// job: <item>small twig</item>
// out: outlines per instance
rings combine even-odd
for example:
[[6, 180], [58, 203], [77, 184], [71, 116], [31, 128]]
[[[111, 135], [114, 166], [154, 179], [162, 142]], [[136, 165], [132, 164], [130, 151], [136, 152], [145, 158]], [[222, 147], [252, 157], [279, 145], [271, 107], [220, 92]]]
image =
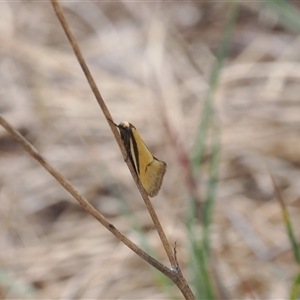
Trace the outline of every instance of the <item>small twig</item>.
[[[124, 158], [126, 157], [126, 151], [124, 147], [123, 143], [118, 132], [116, 128], [111, 121], [113, 120], [105, 103], [87, 66], [75, 38], [72, 33], [65, 18], [60, 6], [56, 0], [51, 0], [54, 10], [60, 22], [71, 45], [80, 65], [95, 96], [97, 101], [103, 112], [112, 131], [122, 153]], [[125, 161], [138, 187], [146, 206], [153, 221], [155, 227], [161, 240], [166, 252], [170, 262], [171, 266], [176, 266], [176, 262], [170, 245], [163, 230], [156, 213], [148, 196], [144, 190], [129, 159]]]
[[177, 258], [177, 247], [176, 249], [177, 245], [177, 241], [175, 241], [174, 250], [174, 255], [176, 263], [175, 270], [177, 273], [179, 269], [179, 264]]

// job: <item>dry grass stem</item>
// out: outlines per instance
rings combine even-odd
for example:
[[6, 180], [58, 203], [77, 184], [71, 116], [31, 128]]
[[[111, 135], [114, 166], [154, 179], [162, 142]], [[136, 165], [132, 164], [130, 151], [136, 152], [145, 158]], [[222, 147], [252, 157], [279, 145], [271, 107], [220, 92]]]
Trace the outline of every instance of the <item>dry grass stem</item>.
[[143, 199], [152, 219], [159, 236], [161, 240], [170, 262], [172, 268], [177, 268], [178, 264], [176, 261], [170, 245], [167, 239], [156, 213], [148, 196], [144, 190], [135, 172], [130, 160], [125, 159], [127, 155], [123, 144], [117, 129], [113, 124], [113, 120], [105, 103], [87, 66], [74, 36], [71, 31], [60, 7], [56, 0], [51, 0], [54, 10], [61, 24], [72, 47], [80, 65], [82, 68], [85, 75], [96, 98], [96, 99], [102, 110], [113, 133], [123, 155], [124, 159], [127, 164], [130, 171], [138, 187]]

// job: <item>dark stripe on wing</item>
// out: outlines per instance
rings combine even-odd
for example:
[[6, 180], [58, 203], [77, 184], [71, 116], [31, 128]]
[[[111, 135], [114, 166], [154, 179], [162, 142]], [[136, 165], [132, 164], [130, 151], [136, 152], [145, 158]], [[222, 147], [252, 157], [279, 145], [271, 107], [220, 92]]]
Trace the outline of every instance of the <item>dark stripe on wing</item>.
[[[123, 140], [124, 146], [126, 150], [128, 156], [130, 160], [132, 165], [134, 168], [136, 173], [138, 174], [140, 173], [139, 164], [139, 158], [138, 160], [139, 154], [137, 144], [134, 137], [132, 132], [132, 128], [136, 129], [135, 128], [132, 124], [129, 123], [129, 127], [118, 125], [118, 127], [120, 130], [121, 139]], [[132, 142], [133, 148], [135, 153], [132, 154], [131, 151], [130, 145], [130, 141]], [[132, 155], [134, 155], [135, 155], [136, 161], [136, 166], [134, 160]]]

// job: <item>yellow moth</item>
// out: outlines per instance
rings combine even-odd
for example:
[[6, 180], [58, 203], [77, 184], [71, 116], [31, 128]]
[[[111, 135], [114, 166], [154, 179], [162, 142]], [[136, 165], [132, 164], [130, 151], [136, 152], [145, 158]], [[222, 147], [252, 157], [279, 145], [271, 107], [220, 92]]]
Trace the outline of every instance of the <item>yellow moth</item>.
[[118, 128], [127, 153], [127, 158], [129, 158], [141, 183], [147, 194], [151, 197], [153, 197], [157, 195], [161, 187], [164, 174], [165, 174], [167, 166], [165, 162], [159, 160], [153, 156], [143, 141], [135, 127], [130, 123], [124, 121], [117, 125], [115, 124]]

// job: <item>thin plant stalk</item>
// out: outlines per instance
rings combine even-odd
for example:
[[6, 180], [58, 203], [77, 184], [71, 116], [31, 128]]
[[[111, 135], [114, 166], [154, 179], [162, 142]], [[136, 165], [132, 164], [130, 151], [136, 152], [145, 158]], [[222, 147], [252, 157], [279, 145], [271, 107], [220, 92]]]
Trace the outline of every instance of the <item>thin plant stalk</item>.
[[121, 139], [120, 135], [113, 122], [113, 119], [105, 103], [84, 59], [77, 42], [69, 27], [66, 19], [57, 0], [51, 0], [53, 7], [58, 19], [60, 22], [71, 45], [75, 55], [85, 75], [90, 86], [101, 109], [112, 131], [122, 153], [125, 161], [129, 169], [140, 192], [151, 217], [155, 227], [161, 240], [165, 250], [170, 262], [172, 268], [176, 268], [178, 264], [175, 259], [172, 249], [167, 239], [159, 220], [150, 200], [148, 196], [143, 188], [135, 171], [129, 159], [125, 159], [127, 156], [125, 148]]

